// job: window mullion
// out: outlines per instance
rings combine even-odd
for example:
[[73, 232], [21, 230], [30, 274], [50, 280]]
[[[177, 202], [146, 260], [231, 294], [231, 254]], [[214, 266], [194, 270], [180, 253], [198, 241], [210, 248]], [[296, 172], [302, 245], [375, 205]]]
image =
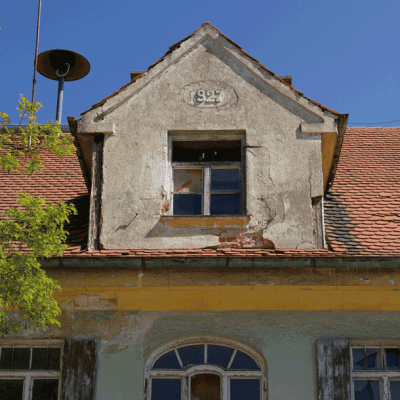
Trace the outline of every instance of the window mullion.
[[387, 377], [383, 377], [383, 391], [382, 389], [383, 396], [383, 400], [389, 400], [389, 381]]
[[30, 375], [28, 375], [24, 377], [23, 393], [22, 399], [25, 400], [30, 400], [31, 398], [32, 392], [33, 380]]
[[210, 194], [211, 178], [211, 174], [210, 165], [206, 165], [205, 164], [203, 174], [204, 174], [203, 178], [204, 182], [203, 206], [203, 214], [206, 215], [210, 215]]
[[189, 376], [184, 376], [181, 381], [182, 389], [181, 387], [181, 392], [182, 400], [189, 400], [191, 396], [190, 395], [189, 391], [190, 389], [189, 379], [190, 381], [191, 377]]
[[229, 380], [228, 376], [224, 375], [223, 377], [222, 375], [222, 394], [221, 399], [223, 400], [227, 400], [229, 399], [228, 394], [229, 393], [228, 386]]

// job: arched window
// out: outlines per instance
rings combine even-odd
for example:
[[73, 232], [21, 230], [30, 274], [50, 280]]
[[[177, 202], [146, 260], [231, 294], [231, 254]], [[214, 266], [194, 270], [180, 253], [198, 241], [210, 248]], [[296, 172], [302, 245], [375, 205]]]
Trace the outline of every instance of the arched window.
[[255, 349], [240, 342], [226, 338], [205, 336], [196, 338], [181, 339], [165, 345], [153, 352], [147, 361], [145, 369], [145, 400], [265, 400], [267, 391], [266, 368], [265, 360]]

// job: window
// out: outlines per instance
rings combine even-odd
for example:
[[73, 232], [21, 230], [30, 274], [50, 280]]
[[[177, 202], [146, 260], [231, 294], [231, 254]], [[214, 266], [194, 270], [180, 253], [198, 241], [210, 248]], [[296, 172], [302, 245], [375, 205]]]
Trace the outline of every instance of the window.
[[164, 346], [151, 355], [146, 365], [145, 399], [150, 400], [239, 400], [244, 399], [249, 400], [264, 400], [266, 395], [266, 367], [263, 358], [253, 349], [240, 343], [227, 339], [206, 337], [202, 339], [186, 339]]
[[62, 348], [63, 341], [38, 341], [33, 344], [27, 345], [25, 341], [19, 343], [3, 342], [0, 345], [0, 399], [27, 400], [58, 400], [60, 391]]
[[237, 215], [244, 214], [242, 140], [184, 141], [172, 140], [172, 169], [173, 215]]
[[353, 345], [351, 348], [352, 384], [352, 396], [354, 400], [376, 400], [385, 399], [389, 400], [400, 399], [400, 343], [372, 343], [366, 344]]

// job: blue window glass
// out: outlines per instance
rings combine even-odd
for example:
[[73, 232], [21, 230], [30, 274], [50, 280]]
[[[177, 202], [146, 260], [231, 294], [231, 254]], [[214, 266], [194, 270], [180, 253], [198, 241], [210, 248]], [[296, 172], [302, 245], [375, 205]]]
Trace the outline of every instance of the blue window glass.
[[202, 215], [202, 194], [174, 194], [173, 203], [173, 215]]
[[364, 371], [366, 370], [365, 357], [364, 349], [362, 348], [354, 348], [352, 349], [353, 363], [353, 370], [358, 371]]
[[238, 350], [231, 365], [230, 369], [243, 370], [259, 370], [259, 368], [256, 362], [248, 355]]
[[379, 381], [375, 380], [354, 380], [354, 400], [380, 400], [380, 388]]
[[202, 344], [200, 345], [192, 345], [179, 348], [178, 351], [180, 357], [184, 368], [190, 365], [199, 365], [204, 364], [204, 345]]
[[158, 358], [154, 364], [152, 369], [181, 369], [179, 362], [177, 358], [174, 350], [172, 350]]
[[377, 348], [368, 348], [366, 349], [367, 361], [367, 370], [371, 371], [376, 370], [382, 370], [382, 364], [381, 349]]
[[211, 169], [211, 191], [234, 192], [240, 191], [240, 173], [239, 169]]
[[227, 368], [230, 360], [233, 353], [234, 349], [227, 347], [215, 345], [209, 345], [207, 346], [208, 350], [207, 359], [207, 364], [211, 364], [219, 366], [223, 368]]
[[245, 399], [248, 400], [260, 400], [260, 379], [230, 379], [230, 400], [241, 400]]
[[387, 348], [386, 350], [385, 348], [386, 356], [386, 370], [391, 371], [399, 371], [400, 369], [400, 349], [396, 348]]
[[400, 400], [400, 381], [391, 381], [390, 384], [390, 388], [391, 400]]
[[210, 197], [210, 215], [240, 215], [240, 194], [225, 195], [213, 194]]
[[181, 379], [156, 379], [152, 378], [151, 395], [151, 400], [181, 400]]

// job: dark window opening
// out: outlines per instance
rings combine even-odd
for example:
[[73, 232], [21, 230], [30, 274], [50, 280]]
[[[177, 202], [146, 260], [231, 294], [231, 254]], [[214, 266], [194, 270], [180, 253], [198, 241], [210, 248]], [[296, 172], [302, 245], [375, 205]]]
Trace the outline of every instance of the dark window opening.
[[218, 162], [225, 161], [240, 162], [242, 158], [241, 155], [241, 141], [173, 141], [172, 158], [172, 162]]

